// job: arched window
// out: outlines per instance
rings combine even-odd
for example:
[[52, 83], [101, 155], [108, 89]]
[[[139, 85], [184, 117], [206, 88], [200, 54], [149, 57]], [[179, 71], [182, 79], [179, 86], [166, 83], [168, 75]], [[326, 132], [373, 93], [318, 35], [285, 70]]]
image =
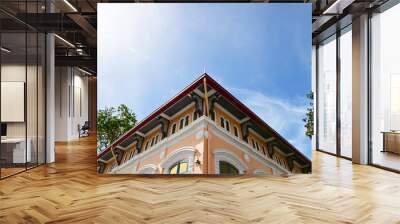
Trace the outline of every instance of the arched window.
[[188, 161], [186, 160], [182, 160], [176, 163], [172, 166], [171, 167], [169, 170], [169, 174], [183, 174], [188, 173]]
[[198, 115], [197, 114], [196, 109], [193, 114], [193, 121], [195, 121], [196, 120]]
[[226, 122], [226, 129], [229, 133], [230, 131], [230, 124], [228, 120], [224, 121]]
[[172, 126], [171, 135], [175, 133], [176, 129], [176, 124], [175, 122]]
[[179, 130], [183, 128], [184, 126], [184, 118], [182, 118], [180, 119]]
[[220, 117], [220, 124], [222, 128], [225, 128], [225, 119], [222, 117]]
[[219, 161], [219, 166], [220, 172], [218, 173], [222, 174], [235, 175], [239, 174], [239, 172], [237, 168], [231, 164], [225, 161]]
[[256, 147], [254, 139], [251, 139], [253, 148], [255, 149]]
[[185, 118], [185, 127], [188, 126], [189, 122], [189, 116], [188, 114]]
[[220, 125], [221, 127], [229, 132], [230, 132], [230, 124], [229, 120], [228, 120], [221, 116], [220, 119]]
[[159, 139], [159, 135], [158, 133], [155, 139], [155, 143], [156, 145]]
[[186, 167], [185, 169], [185, 164], [182, 164], [179, 168], [179, 173], [182, 173], [186, 169], [186, 173], [190, 174], [191, 173], [193, 172], [195, 149], [196, 148], [190, 147], [183, 147], [183, 148], [175, 150], [167, 155], [160, 163], [160, 167], [163, 169], [163, 173], [165, 174], [169, 174], [171, 170], [175, 173], [174, 166], [181, 162], [186, 162], [187, 168]]
[[244, 174], [248, 168], [246, 165], [240, 158], [230, 151], [225, 149], [216, 149], [214, 152], [215, 170], [215, 174]]
[[238, 130], [236, 126], [234, 128], [234, 135], [237, 137], [239, 137]]
[[263, 154], [266, 155], [266, 151], [264, 146], [262, 144], [261, 148], [262, 147]]
[[211, 120], [214, 121], [215, 121], [215, 113], [212, 109], [212, 111], [210, 111]]

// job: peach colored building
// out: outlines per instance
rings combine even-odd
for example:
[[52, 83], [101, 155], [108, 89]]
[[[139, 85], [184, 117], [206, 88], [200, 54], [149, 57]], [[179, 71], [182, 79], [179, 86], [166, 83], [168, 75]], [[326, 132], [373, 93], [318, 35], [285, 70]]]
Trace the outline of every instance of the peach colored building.
[[207, 74], [204, 74], [168, 102], [163, 105], [105, 149], [98, 157], [98, 172], [110, 174], [253, 174], [257, 175], [303, 173], [311, 173], [311, 161], [293, 146]]

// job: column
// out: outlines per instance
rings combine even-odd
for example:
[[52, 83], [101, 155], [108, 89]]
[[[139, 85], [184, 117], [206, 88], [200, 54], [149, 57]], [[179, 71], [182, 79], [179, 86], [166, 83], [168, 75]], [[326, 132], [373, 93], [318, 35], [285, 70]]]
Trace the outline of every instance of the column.
[[364, 14], [356, 18], [353, 18], [352, 31], [353, 31], [352, 38], [352, 92], [352, 159], [354, 163], [361, 164], [368, 164], [368, 15]]

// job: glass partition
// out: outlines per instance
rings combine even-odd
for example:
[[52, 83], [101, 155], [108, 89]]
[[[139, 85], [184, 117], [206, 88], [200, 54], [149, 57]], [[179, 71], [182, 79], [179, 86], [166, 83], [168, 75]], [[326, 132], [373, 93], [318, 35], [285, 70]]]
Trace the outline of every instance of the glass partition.
[[340, 82], [340, 155], [349, 158], [353, 157], [352, 156], [352, 38], [351, 25], [341, 31], [340, 42]]
[[334, 35], [319, 45], [317, 55], [318, 53], [318, 61], [317, 59], [318, 67], [318, 128], [318, 149], [332, 153], [336, 153], [336, 36]]
[[[0, 12], [0, 20], [7, 20], [8, 24], [0, 21], [0, 45], [1, 49], [0, 66], [0, 88], [1, 92], [0, 103], [1, 138], [0, 151], [0, 179], [12, 175], [27, 170], [45, 162], [45, 61], [46, 57], [45, 48], [46, 40], [44, 34], [22, 22], [16, 20], [8, 15], [4, 14]], [[31, 13], [42, 12], [43, 10], [44, 1], [35, 1], [33, 2], [19, 2], [17, 12], [22, 13], [27, 12]]]
[[400, 20], [400, 3], [382, 13], [374, 15], [371, 20], [372, 59], [371, 88], [371, 119], [372, 123], [371, 128], [372, 152], [371, 159], [373, 164], [397, 170], [400, 170], [400, 65], [399, 61], [400, 43], [400, 35], [398, 23]]
[[26, 95], [26, 81], [27, 69], [26, 62], [27, 58], [26, 45], [26, 32], [3, 33], [1, 35], [1, 45], [2, 49], [1, 56], [1, 108], [1, 126], [2, 132], [0, 149], [1, 151], [1, 174], [3, 178], [25, 170], [26, 168], [26, 162], [30, 162], [31, 155], [29, 149], [27, 152], [26, 129], [26, 107], [25, 103]]

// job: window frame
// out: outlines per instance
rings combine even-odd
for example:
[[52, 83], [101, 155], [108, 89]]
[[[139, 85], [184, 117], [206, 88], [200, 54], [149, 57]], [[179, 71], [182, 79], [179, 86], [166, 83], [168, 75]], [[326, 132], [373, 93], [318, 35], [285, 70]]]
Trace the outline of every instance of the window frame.
[[[239, 169], [232, 164], [227, 161], [223, 160], [220, 160], [218, 161], [219, 165], [219, 174], [222, 175], [239, 175], [240, 173]], [[221, 170], [221, 166], [222, 168], [221, 164], [225, 164], [229, 165], [227, 166], [230, 170], [232, 167], [234, 171], [235, 169], [235, 173], [222, 173]]]
[[188, 126], [189, 125], [189, 121], [190, 117], [191, 116], [187, 115], [185, 117], [184, 123], [184, 127]]
[[229, 133], [230, 131], [230, 124], [229, 120], [225, 119], [225, 128]]
[[[341, 66], [340, 61], [341, 55], [340, 48], [341, 36], [348, 32], [352, 32], [352, 23], [350, 22], [336, 31], [336, 32], [319, 41], [316, 45], [315, 52], [315, 81], [316, 83], [314, 96], [315, 100], [315, 137], [316, 151], [325, 153], [341, 158], [352, 160], [351, 158], [342, 155], [341, 148], [341, 117], [340, 119], [341, 107], [340, 109], [341, 102], [340, 98], [342, 94], [340, 89], [341, 81], [340, 77], [341, 75]], [[319, 59], [320, 55], [319, 50], [321, 44], [325, 42], [329, 42], [330, 39], [336, 42], [336, 52], [335, 50], [336, 58], [336, 84], [336, 94], [335, 92], [336, 102], [335, 115], [336, 129], [335, 134], [336, 132], [335, 141], [336, 143], [335, 152], [331, 152], [321, 148], [319, 138], [320, 134], [320, 130], [319, 126], [321, 121], [319, 117], [320, 109], [320, 98], [319, 94], [320, 84], [320, 72]]]
[[[188, 174], [189, 172], [189, 161], [186, 159], [182, 159], [184, 160], [181, 160], [175, 163], [169, 167], [168, 172], [169, 175], [175, 175], [184, 174]], [[182, 173], [180, 173], [180, 168], [181, 164], [184, 164], [182, 163], [186, 163], [186, 171]], [[175, 167], [177, 167], [177, 170], [175, 174], [171, 174], [171, 170]]]
[[174, 122], [171, 128], [171, 135], [175, 134], [176, 132], [177, 124], [175, 123]]
[[182, 117], [179, 122], [179, 130], [180, 130], [184, 128], [184, 117]]
[[235, 126], [234, 127], [234, 133], [235, 137], [239, 138], [238, 128]]

